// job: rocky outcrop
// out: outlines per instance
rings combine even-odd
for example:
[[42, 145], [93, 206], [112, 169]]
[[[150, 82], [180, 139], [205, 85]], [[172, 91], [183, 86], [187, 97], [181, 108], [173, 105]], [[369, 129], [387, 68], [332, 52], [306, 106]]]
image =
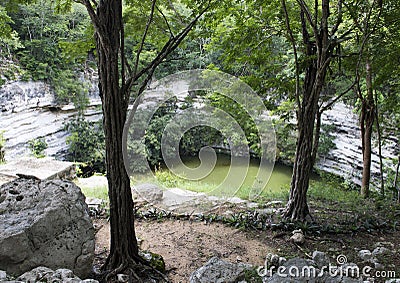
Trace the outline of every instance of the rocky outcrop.
[[[30, 155], [27, 144], [29, 140], [40, 138], [44, 138], [48, 146], [45, 152], [47, 156], [62, 158], [66, 154], [67, 146], [65, 140], [68, 134], [64, 130], [64, 124], [73, 118], [78, 114], [73, 104], [57, 104], [54, 93], [48, 84], [41, 82], [33, 82], [13, 81], [7, 83], [0, 88], [0, 132], [2, 132], [6, 140], [5, 149], [5, 157], [8, 161], [18, 157]], [[101, 117], [101, 111], [98, 107], [101, 103], [96, 85], [97, 81], [94, 76], [92, 79], [92, 86], [89, 91], [89, 106], [85, 113], [85, 117], [89, 120], [99, 120]]]
[[[335, 261], [331, 261], [329, 256], [323, 252], [318, 251], [314, 251], [312, 255], [312, 259], [306, 259], [298, 257], [287, 259], [274, 254], [268, 254], [266, 258], [264, 266], [253, 266], [249, 264], [227, 262], [217, 257], [213, 257], [203, 266], [191, 274], [190, 279], [190, 283], [223, 282], [236, 282], [240, 283], [253, 282], [273, 283], [290, 282], [306, 283], [308, 282], [323, 283], [328, 282], [332, 283], [371, 282], [376, 282], [373, 276], [376, 270], [385, 270], [386, 267], [379, 264], [377, 259], [371, 261], [370, 259], [366, 260], [360, 257], [363, 261], [359, 263], [348, 263], [345, 255], [338, 255]], [[378, 245], [374, 252], [368, 254], [390, 254], [393, 253], [383, 247]], [[381, 282], [399, 282], [400, 279], [392, 279], [387, 275], [387, 280]], [[365, 254], [365, 250], [358, 254]], [[384, 274], [389, 275], [388, 271]], [[395, 275], [392, 271], [391, 276]], [[388, 269], [394, 268], [393, 266]]]
[[242, 282], [245, 278], [245, 272], [253, 267], [249, 264], [239, 263], [235, 264], [222, 260], [217, 257], [213, 257], [203, 266], [191, 274], [189, 281], [191, 283], [207, 283], [211, 282], [218, 283], [229, 283]]
[[[28, 82], [14, 81], [3, 85], [0, 89], [0, 131], [4, 131], [4, 135], [6, 139], [5, 156], [6, 160], [30, 154], [27, 144], [29, 140], [37, 138], [44, 137], [48, 145], [45, 155], [63, 159], [67, 150], [66, 138], [68, 134], [64, 130], [65, 123], [74, 118], [77, 113], [73, 105], [58, 105], [55, 100], [54, 94], [49, 86], [42, 82]], [[320, 169], [343, 177], [357, 184], [361, 184], [362, 158], [359, 119], [353, 108], [343, 103], [337, 103], [329, 110], [325, 111], [322, 117], [322, 124], [335, 125], [335, 130], [331, 133], [334, 137], [335, 148], [318, 160], [316, 167]], [[101, 102], [98, 95], [97, 78], [93, 73], [89, 78], [92, 86], [89, 92], [90, 107], [85, 111], [85, 117], [89, 120], [99, 120], [101, 116], [100, 106]], [[386, 137], [383, 152], [383, 160], [395, 158], [399, 151], [398, 142], [395, 137]], [[379, 174], [379, 164], [378, 149], [375, 141], [372, 158], [372, 168], [373, 180], [377, 185]], [[184, 99], [187, 87], [185, 83], [179, 86], [180, 99]]]
[[75, 164], [71, 162], [60, 161], [49, 158], [24, 158], [22, 159], [14, 160], [10, 162], [4, 164], [0, 164], [0, 185], [11, 181], [18, 178], [20, 176], [25, 176], [29, 175], [31, 178], [35, 178], [40, 180], [61, 179], [73, 180], [76, 177]]
[[[338, 175], [359, 185], [361, 184], [362, 168], [363, 164], [362, 159], [362, 152], [360, 132], [359, 119], [353, 108], [343, 103], [336, 103], [331, 110], [327, 110], [322, 117], [322, 124], [333, 125], [336, 129], [330, 134], [334, 136], [335, 148], [330, 150], [328, 154], [317, 161], [316, 167], [324, 171]], [[383, 159], [386, 160], [396, 158], [396, 154], [399, 152], [398, 143], [395, 137], [386, 137], [382, 151]], [[371, 171], [373, 175], [373, 180], [377, 185], [379, 174], [379, 159], [377, 143], [375, 139], [372, 155]]]
[[10, 278], [5, 271], [0, 271], [0, 278], [0, 282], [14, 283], [27, 282], [48, 282], [71, 283], [98, 283], [98, 280], [90, 279], [82, 280], [74, 274], [71, 270], [67, 269], [61, 269], [53, 270], [49, 268], [40, 266], [30, 271], [26, 272], [14, 280], [11, 276]]
[[70, 269], [78, 276], [85, 279], [91, 271], [94, 254], [94, 230], [88, 211], [84, 196], [76, 185], [67, 181], [58, 180], [42, 181], [34, 179], [25, 179], [21, 178], [0, 186], [0, 268], [15, 276], [18, 276], [38, 266], [46, 266], [53, 269], [64, 268]]
[[258, 204], [250, 201], [241, 199], [237, 197], [220, 197], [178, 188], [162, 188], [154, 184], [148, 183], [144, 183], [133, 186], [132, 191], [132, 195], [135, 202], [143, 203], [148, 203], [162, 210], [177, 213], [188, 213], [188, 214], [209, 212], [228, 207], [233, 204], [242, 209], [257, 208]]

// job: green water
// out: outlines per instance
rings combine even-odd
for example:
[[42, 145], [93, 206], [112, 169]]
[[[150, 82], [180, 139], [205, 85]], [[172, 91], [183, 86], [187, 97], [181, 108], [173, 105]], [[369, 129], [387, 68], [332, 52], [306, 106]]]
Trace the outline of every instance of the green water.
[[[250, 192], [271, 197], [284, 198], [288, 193], [292, 171], [291, 167], [278, 164], [267, 164], [260, 167], [260, 161], [256, 159], [244, 160], [239, 160], [236, 165], [231, 165], [231, 156], [220, 154], [217, 157], [215, 164], [207, 164], [204, 166], [200, 166], [201, 163], [198, 157], [187, 157], [183, 159], [183, 164], [173, 166], [172, 172], [186, 180], [178, 185], [186, 189], [197, 191], [207, 192], [214, 195], [219, 195], [221, 194], [231, 196], [235, 195], [244, 198], [248, 198]], [[193, 176], [188, 172], [188, 168], [197, 171]], [[211, 167], [212, 171], [203, 167]], [[193, 177], [194, 181], [187, 181]], [[161, 169], [165, 172], [169, 169]]]

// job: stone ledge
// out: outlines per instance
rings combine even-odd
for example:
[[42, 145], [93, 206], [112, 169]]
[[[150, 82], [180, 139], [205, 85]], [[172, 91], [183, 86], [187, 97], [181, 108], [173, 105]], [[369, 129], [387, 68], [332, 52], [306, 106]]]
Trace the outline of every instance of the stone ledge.
[[18, 178], [18, 175], [29, 176], [41, 180], [61, 179], [65, 179], [72, 180], [75, 176], [75, 164], [71, 162], [60, 161], [49, 158], [24, 158], [9, 162], [0, 166], [0, 185]]

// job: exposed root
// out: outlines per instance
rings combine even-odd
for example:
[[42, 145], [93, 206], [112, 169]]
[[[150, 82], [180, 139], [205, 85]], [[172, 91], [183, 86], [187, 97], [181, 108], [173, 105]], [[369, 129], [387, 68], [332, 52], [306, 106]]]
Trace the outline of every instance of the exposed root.
[[127, 269], [128, 265], [127, 263], [121, 263], [121, 265], [117, 268], [111, 271], [106, 275], [105, 280], [106, 282], [110, 282], [111, 280], [111, 278], [113, 278], [118, 274], [124, 270]]
[[130, 277], [127, 282], [136, 283], [140, 283], [149, 282], [150, 278], [156, 280], [156, 282], [165, 283], [171, 283], [165, 274], [157, 270], [151, 266], [145, 261], [142, 259], [137, 262], [132, 261], [126, 261], [120, 264], [116, 269], [110, 270], [105, 271], [102, 275], [102, 282], [118, 282], [118, 274], [124, 274]]

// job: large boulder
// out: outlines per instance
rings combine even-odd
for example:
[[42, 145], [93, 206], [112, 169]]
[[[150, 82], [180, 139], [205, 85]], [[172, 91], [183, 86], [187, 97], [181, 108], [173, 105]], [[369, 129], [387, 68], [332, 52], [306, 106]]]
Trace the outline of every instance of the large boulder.
[[231, 263], [223, 260], [217, 257], [212, 257], [206, 264], [195, 271], [191, 275], [189, 281], [191, 283], [211, 283], [209, 282], [218, 283], [232, 283], [241, 281], [245, 279], [245, 274], [246, 270], [251, 270], [252, 266], [248, 264], [240, 263]]
[[15, 276], [17, 276], [38, 266], [45, 266], [52, 269], [67, 268], [71, 270], [79, 277], [85, 278], [91, 273], [94, 256], [94, 230], [92, 222], [89, 216], [85, 198], [81, 191], [76, 185], [69, 181], [55, 180], [42, 181], [35, 179], [20, 178], [2, 185], [0, 191], [0, 268]]

